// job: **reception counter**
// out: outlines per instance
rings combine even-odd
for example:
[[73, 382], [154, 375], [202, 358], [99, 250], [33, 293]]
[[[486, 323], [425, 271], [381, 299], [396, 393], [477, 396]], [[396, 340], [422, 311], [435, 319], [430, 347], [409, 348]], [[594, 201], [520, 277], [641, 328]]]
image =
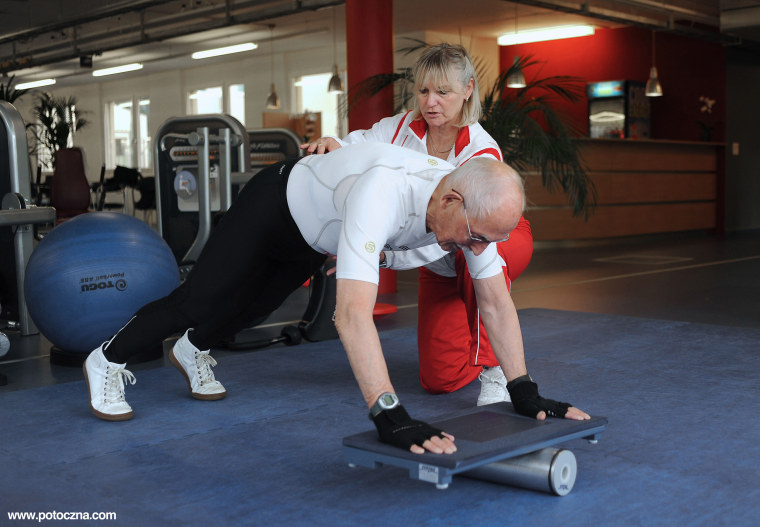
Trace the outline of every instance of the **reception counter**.
[[525, 216], [531, 223], [535, 240], [578, 240], [707, 229], [722, 229], [723, 202], [724, 145], [720, 143], [621, 139], [580, 139], [583, 162], [597, 190], [597, 205], [587, 220], [583, 215], [574, 217], [566, 196], [560, 189], [550, 193], [542, 186], [539, 174], [525, 173], [528, 204]]

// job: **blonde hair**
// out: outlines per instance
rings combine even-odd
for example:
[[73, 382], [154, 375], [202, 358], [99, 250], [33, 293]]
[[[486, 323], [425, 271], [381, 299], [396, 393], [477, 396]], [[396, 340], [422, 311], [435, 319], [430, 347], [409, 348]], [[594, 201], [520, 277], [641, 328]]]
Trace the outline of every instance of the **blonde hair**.
[[[479, 121], [482, 111], [480, 100], [477, 75], [468, 52], [463, 46], [444, 43], [428, 47], [417, 61], [413, 70], [415, 93], [419, 91], [423, 85], [431, 81], [437, 87], [449, 87], [455, 82], [459, 84], [455, 87], [463, 91], [471, 79], [473, 80], [473, 91], [468, 100], [463, 103], [461, 119], [457, 126], [461, 127], [474, 124]], [[417, 99], [415, 96], [412, 116], [413, 120], [421, 119], [422, 116]]]

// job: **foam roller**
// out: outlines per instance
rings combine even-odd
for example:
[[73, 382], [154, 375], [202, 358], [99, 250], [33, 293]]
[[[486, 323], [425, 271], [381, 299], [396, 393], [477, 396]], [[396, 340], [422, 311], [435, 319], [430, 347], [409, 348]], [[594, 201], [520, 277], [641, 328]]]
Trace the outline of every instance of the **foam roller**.
[[481, 466], [461, 473], [461, 475], [476, 479], [507, 485], [546, 492], [559, 496], [565, 496], [571, 491], [574, 485], [577, 473], [577, 465], [575, 456], [571, 451], [562, 449], [546, 448], [520, 456], [506, 459]]

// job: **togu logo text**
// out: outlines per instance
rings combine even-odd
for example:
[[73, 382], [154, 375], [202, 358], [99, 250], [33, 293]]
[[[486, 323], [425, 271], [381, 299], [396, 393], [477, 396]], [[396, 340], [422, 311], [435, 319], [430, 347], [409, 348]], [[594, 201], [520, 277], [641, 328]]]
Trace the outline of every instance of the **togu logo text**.
[[375, 252], [376, 248], [375, 243], [371, 241], [365, 243], [365, 250], [370, 254]]
[[114, 273], [114, 274], [83, 278], [80, 279], [80, 292], [89, 292], [114, 288], [119, 291], [124, 291], [127, 287], [127, 282], [124, 277], [124, 273]]

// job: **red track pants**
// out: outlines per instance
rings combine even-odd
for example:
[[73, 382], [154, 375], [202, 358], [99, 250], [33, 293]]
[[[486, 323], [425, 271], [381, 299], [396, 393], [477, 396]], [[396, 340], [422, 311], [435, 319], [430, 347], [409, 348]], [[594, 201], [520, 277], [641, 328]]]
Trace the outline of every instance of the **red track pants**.
[[[498, 366], [497, 362], [478, 312], [474, 288], [463, 254], [460, 250], [456, 256], [457, 277], [443, 277], [421, 267], [419, 271], [418, 311], [418, 343], [420, 370], [419, 375], [423, 388], [432, 393], [443, 393], [455, 391], [476, 379], [484, 366]], [[533, 250], [533, 240], [529, 222], [521, 217], [517, 226], [510, 234], [509, 240], [498, 244], [498, 252], [506, 263], [504, 273], [508, 288], [527, 266], [531, 258]]]

